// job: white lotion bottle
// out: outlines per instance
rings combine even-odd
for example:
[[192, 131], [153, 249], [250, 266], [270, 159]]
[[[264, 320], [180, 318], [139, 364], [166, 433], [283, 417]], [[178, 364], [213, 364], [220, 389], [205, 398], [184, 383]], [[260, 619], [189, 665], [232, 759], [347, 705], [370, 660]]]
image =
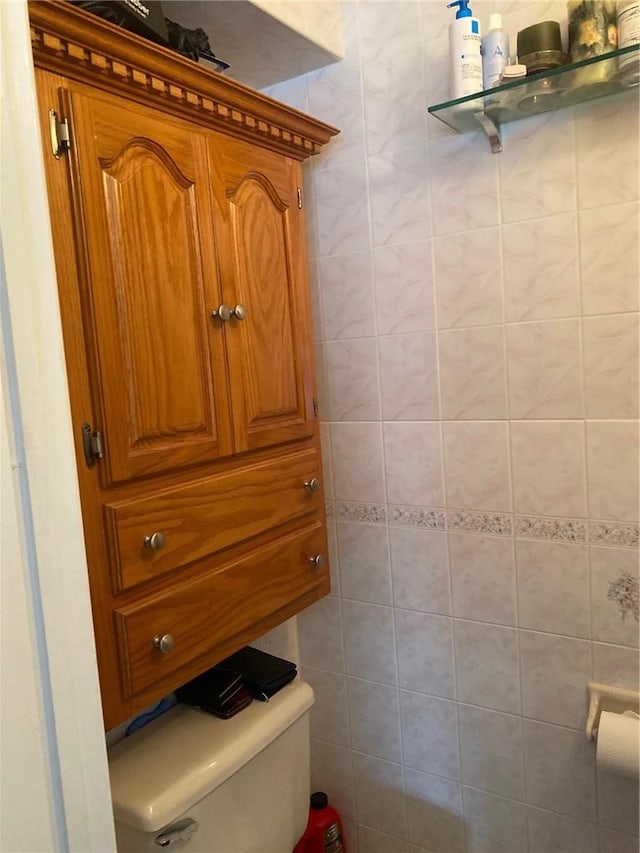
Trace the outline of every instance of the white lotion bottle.
[[455, 19], [449, 25], [451, 96], [455, 99], [475, 94], [482, 91], [482, 65], [480, 23], [478, 19], [473, 16], [469, 4], [469, 0], [455, 0], [448, 4], [447, 8], [459, 7]]
[[481, 47], [483, 75], [483, 86], [485, 90], [499, 83], [501, 75], [509, 61], [509, 36], [502, 28], [502, 16], [498, 13], [491, 13], [489, 19], [489, 29], [487, 33], [482, 39]]

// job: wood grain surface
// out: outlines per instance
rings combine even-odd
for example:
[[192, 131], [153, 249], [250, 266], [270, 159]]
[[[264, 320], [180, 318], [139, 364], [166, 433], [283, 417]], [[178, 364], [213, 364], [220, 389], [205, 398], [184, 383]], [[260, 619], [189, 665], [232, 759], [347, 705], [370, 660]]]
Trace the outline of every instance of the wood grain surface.
[[[313, 411], [315, 382], [303, 210], [297, 207], [297, 187], [302, 185], [300, 160], [317, 150], [334, 130], [231, 81], [221, 81], [212, 74], [64, 3], [34, 3], [30, 7], [45, 169], [49, 198], [105, 727], [111, 728], [329, 592], [329, 566], [311, 570], [307, 551], [327, 552], [323, 493], [304, 490], [304, 481], [322, 471], [317, 420]], [[69, 118], [72, 149], [57, 160], [51, 153], [49, 110]], [[83, 422], [104, 434], [105, 458], [88, 468], [80, 434]], [[247, 305], [247, 321], [212, 320], [210, 311], [222, 303]], [[180, 634], [175, 655], [161, 656], [151, 641], [157, 631]], [[158, 529], [167, 534], [166, 548], [154, 553], [140, 543]]]
[[[320, 475], [318, 454], [313, 448], [304, 452], [256, 465], [251, 465], [229, 473], [190, 481], [184, 485], [150, 494], [146, 497], [105, 505], [106, 521], [117, 559], [113, 561], [115, 590], [126, 590], [144, 581], [173, 571], [194, 561], [256, 536], [289, 521], [320, 509], [324, 499], [322, 491], [312, 492], [303, 484]], [[166, 544], [160, 551], [154, 551], [144, 544], [145, 537], [159, 531], [165, 536]]]
[[103, 94], [92, 97], [72, 91], [72, 115], [82, 210], [82, 226], [88, 257], [87, 289], [92, 310], [84, 318], [94, 328], [98, 373], [93, 382], [100, 394], [108, 452], [106, 458], [110, 484], [206, 461], [232, 452], [224, 336], [209, 313], [220, 304], [221, 290], [217, 269], [215, 228], [210, 197], [205, 136], [186, 126], [173, 126], [141, 106], [124, 104]]
[[[228, 642], [264, 617], [299, 599], [313, 590], [320, 592], [327, 587], [326, 574], [310, 564], [309, 559], [324, 550], [323, 524], [316, 522], [269, 545], [255, 550], [224, 567], [189, 583], [182, 584], [138, 605], [116, 609], [115, 615], [121, 646], [122, 661], [127, 693], [133, 695], [219, 645]], [[153, 645], [154, 637], [170, 634], [175, 641], [175, 648], [165, 655]]]

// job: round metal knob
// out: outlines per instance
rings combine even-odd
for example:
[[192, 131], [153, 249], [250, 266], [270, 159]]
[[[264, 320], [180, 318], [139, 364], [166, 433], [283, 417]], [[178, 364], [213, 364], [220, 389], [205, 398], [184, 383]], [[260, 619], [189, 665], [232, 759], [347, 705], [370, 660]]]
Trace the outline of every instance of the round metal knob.
[[242, 321], [246, 319], [247, 315], [247, 311], [246, 307], [242, 304], [238, 304], [230, 311], [231, 315], [235, 317], [237, 320]]
[[308, 481], [305, 481], [304, 486], [307, 489], [312, 492], [317, 492], [321, 488], [321, 484], [319, 478], [313, 478]]
[[144, 545], [154, 551], [159, 551], [165, 546], [166, 542], [166, 538], [163, 533], [158, 531], [144, 538]]
[[224, 322], [228, 321], [232, 315], [232, 311], [227, 305], [223, 303], [217, 308], [212, 310], [211, 314], [212, 318], [217, 319]]
[[153, 641], [153, 646], [158, 649], [159, 649], [162, 654], [168, 654], [173, 650], [176, 644], [175, 638], [170, 634], [165, 634], [161, 636], [159, 635], [154, 636]]
[[325, 562], [325, 557], [321, 554], [317, 554], [309, 558], [309, 562], [313, 567], [317, 568], [321, 568]]

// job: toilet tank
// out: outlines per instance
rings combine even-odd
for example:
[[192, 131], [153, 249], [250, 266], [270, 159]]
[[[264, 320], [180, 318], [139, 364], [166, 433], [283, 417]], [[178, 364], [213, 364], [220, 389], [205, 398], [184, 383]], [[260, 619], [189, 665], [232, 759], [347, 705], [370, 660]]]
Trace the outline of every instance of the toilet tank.
[[109, 768], [118, 853], [146, 853], [184, 849], [190, 853], [290, 853], [306, 826], [310, 790], [309, 711], [314, 700], [311, 686], [298, 679], [273, 696], [268, 703], [256, 701], [231, 719], [225, 720], [181, 704], [109, 750]]

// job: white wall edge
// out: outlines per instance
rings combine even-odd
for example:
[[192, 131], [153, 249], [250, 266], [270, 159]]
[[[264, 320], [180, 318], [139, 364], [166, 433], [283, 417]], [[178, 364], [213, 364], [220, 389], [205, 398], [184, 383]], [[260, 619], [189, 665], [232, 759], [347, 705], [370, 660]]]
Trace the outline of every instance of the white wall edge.
[[0, 23], [2, 77], [2, 126], [0, 219], [5, 263], [8, 312], [5, 322], [11, 333], [7, 361], [13, 361], [14, 387], [11, 412], [15, 442], [10, 452], [22, 455], [11, 462], [24, 468], [22, 531], [31, 566], [32, 611], [36, 630], [42, 632], [44, 653], [40, 682], [44, 705], [50, 712], [53, 730], [42, 734], [49, 739], [52, 784], [61, 786], [53, 795], [62, 803], [63, 825], [59, 830], [62, 845], [73, 851], [115, 851], [115, 844], [81, 516], [47, 199], [39, 132], [26, 0], [1, 0]]

